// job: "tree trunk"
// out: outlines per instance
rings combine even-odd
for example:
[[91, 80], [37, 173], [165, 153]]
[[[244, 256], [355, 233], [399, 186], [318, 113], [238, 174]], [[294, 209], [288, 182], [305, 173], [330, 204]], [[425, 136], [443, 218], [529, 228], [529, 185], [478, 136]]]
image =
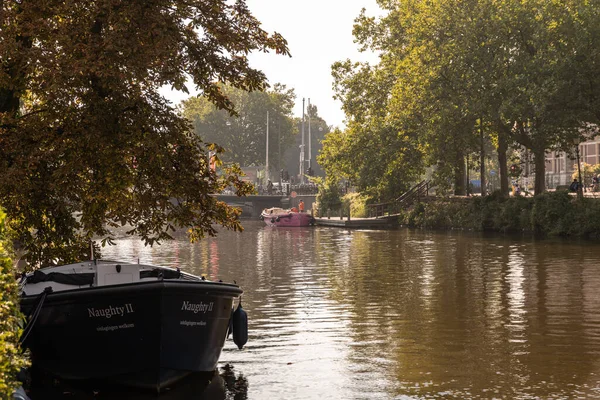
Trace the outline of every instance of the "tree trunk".
[[506, 138], [503, 134], [499, 134], [498, 139], [498, 156], [499, 170], [500, 186], [500, 190], [501, 194], [505, 197], [509, 197], [509, 182], [507, 160], [507, 156], [508, 144]]
[[484, 132], [482, 123], [482, 119], [480, 119], [480, 142], [481, 140], [480, 147], [481, 145], [480, 154], [480, 178], [481, 192], [481, 196], [485, 196], [487, 191], [486, 192], [485, 161], [485, 153]]
[[534, 195], [542, 194], [545, 190], [545, 148], [532, 150], [534, 154], [535, 170], [535, 174]]
[[466, 178], [465, 174], [466, 172], [465, 165], [465, 161], [463, 155], [459, 153], [457, 156], [456, 162], [454, 170], [454, 194], [462, 196], [466, 195]]
[[15, 91], [3, 88], [0, 88], [0, 113], [8, 113], [12, 116], [15, 115], [18, 110], [19, 106], [19, 98]]
[[[23, 83], [25, 80], [26, 62], [22, 57], [13, 55], [9, 60], [0, 60], [0, 66], [8, 76], [9, 87], [0, 86], [0, 113], [8, 113], [11, 117], [16, 116], [19, 110], [21, 96], [24, 91], [24, 87]], [[15, 39], [16, 43], [24, 49], [28, 49], [32, 47], [32, 41], [30, 37], [18, 35]], [[16, 9], [20, 11], [20, 5], [16, 5]], [[0, 7], [3, 7], [3, 1], [0, 0]], [[2, 18], [3, 23], [6, 20]]]

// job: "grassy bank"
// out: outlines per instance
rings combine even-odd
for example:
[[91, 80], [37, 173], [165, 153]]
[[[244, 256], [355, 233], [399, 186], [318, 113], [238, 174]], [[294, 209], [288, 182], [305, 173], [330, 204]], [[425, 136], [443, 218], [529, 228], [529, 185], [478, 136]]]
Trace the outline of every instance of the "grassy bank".
[[5, 214], [0, 209], [0, 399], [7, 399], [12, 398], [12, 394], [15, 388], [20, 385], [16, 383], [16, 376], [21, 367], [25, 366], [26, 360], [22, 355], [18, 345], [21, 329], [22, 316], [19, 310], [18, 295], [18, 289], [17, 284], [14, 278], [14, 271], [11, 256], [10, 246], [5, 235], [4, 222]]
[[463, 199], [446, 198], [424, 203], [418, 203], [400, 216], [400, 223], [412, 227], [439, 229], [461, 229], [479, 231], [491, 231], [504, 233], [519, 232], [528, 232], [550, 236], [558, 236], [596, 239], [600, 238], [600, 201], [588, 198], [579, 200], [565, 191], [546, 193], [533, 198], [519, 197], [504, 198], [496, 194], [482, 198], [478, 197]]

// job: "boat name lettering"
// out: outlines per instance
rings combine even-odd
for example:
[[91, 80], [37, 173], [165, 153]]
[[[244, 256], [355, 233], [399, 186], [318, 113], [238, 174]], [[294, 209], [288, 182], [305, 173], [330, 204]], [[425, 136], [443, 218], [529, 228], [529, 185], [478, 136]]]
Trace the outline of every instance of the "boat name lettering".
[[108, 332], [123, 329], [127, 329], [134, 328], [136, 324], [131, 323], [129, 324], [125, 323], [125, 324], [109, 326], [101, 326], [96, 328], [97, 331], [102, 332]]
[[206, 326], [206, 321], [180, 321], [180, 325], [191, 327], [189, 326]]
[[206, 313], [208, 310], [208, 312], [212, 312], [213, 306], [213, 302], [207, 303], [199, 302], [201, 303], [191, 303], [187, 301], [183, 301], [182, 305], [181, 310], [190, 311], [194, 313], [195, 314], [199, 312]]
[[88, 317], [92, 318], [103, 317], [108, 319], [114, 316], [123, 316], [127, 313], [133, 313], [134, 311], [131, 303], [127, 303], [122, 306], [110, 306], [106, 308], [88, 308]]

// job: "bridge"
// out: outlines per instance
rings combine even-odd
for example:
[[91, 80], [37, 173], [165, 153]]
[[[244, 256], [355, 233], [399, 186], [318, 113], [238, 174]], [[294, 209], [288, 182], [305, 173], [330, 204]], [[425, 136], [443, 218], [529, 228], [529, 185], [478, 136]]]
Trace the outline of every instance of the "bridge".
[[[318, 225], [335, 226], [343, 226], [348, 228], [388, 226], [396, 224], [400, 209], [407, 209], [416, 201], [428, 198], [431, 185], [431, 180], [423, 180], [396, 199], [388, 203], [371, 204], [367, 206], [368, 218], [344, 218], [343, 213], [347, 210], [338, 210], [337, 213], [342, 212], [338, 218], [334, 218], [317, 215], [316, 220]], [[243, 197], [223, 194], [215, 195], [218, 199], [228, 204], [242, 209], [242, 218], [257, 218], [263, 209], [273, 207], [289, 208], [297, 206], [300, 199], [304, 201], [306, 210], [311, 210], [316, 197], [316, 193], [306, 192], [293, 197], [279, 194], [271, 195], [260, 194]]]
[[240, 197], [233, 195], [226, 195], [220, 194], [215, 197], [231, 206], [242, 208], [242, 218], [254, 218], [259, 216], [261, 211], [265, 208], [275, 207], [290, 208], [291, 200], [288, 196], [276, 195], [251, 195], [244, 197]]
[[233, 195], [228, 195], [220, 194], [215, 196], [220, 200], [231, 206], [242, 208], [242, 218], [258, 218], [261, 212], [264, 208], [277, 207], [286, 208], [297, 207], [300, 199], [304, 201], [305, 206], [307, 210], [311, 209], [316, 198], [316, 194], [298, 194], [295, 198], [285, 195], [251, 195], [244, 197], [240, 197]]

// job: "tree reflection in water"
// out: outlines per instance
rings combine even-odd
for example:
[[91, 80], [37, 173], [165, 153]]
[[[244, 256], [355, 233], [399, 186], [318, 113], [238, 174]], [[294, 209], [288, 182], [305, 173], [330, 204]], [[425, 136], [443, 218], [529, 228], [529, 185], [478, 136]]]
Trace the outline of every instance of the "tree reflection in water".
[[52, 400], [56, 399], [79, 400], [146, 400], [150, 399], [171, 400], [247, 400], [248, 380], [241, 374], [236, 374], [232, 365], [226, 364], [221, 370], [210, 373], [201, 373], [190, 375], [162, 393], [158, 394], [145, 391], [115, 387], [99, 386], [90, 384], [82, 385], [69, 384], [40, 374], [34, 374], [35, 378], [30, 383], [30, 390], [27, 390], [31, 400]]
[[226, 398], [228, 400], [247, 400], [248, 385], [248, 381], [242, 374], [236, 375], [233, 370], [233, 366], [227, 363], [222, 369], [221, 378], [224, 380], [227, 393]]

